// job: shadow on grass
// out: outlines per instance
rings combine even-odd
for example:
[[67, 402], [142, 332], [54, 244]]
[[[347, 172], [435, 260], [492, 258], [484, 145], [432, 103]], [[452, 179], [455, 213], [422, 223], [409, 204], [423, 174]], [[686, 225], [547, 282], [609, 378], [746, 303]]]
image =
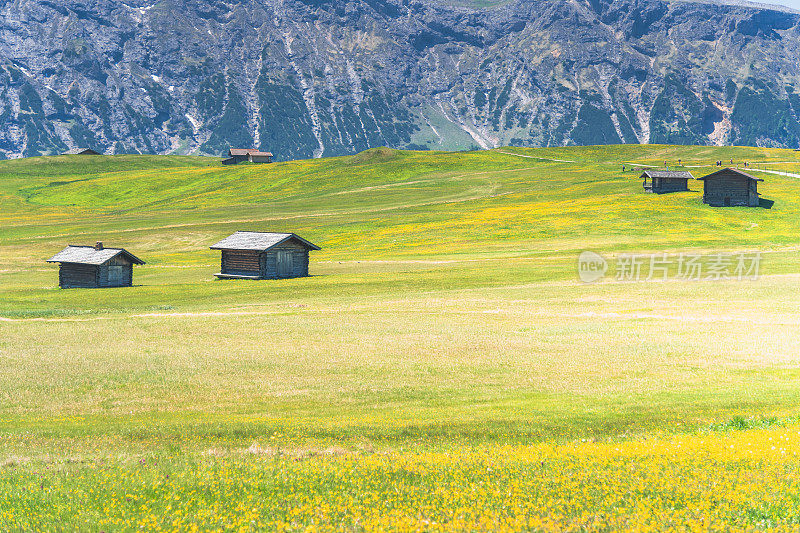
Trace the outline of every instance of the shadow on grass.
[[775, 203], [775, 201], [764, 198], [760, 198], [759, 201], [759, 205], [758, 207], [765, 209], [772, 209], [772, 208]]

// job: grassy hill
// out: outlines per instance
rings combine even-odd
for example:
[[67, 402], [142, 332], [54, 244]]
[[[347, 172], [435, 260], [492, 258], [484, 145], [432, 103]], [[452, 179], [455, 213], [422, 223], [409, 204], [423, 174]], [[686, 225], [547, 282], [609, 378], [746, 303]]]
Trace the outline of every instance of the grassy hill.
[[[401, 152], [382, 148], [343, 158], [223, 168], [216, 159], [166, 156], [52, 157], [0, 162], [0, 360], [0, 488], [0, 528], [35, 529], [66, 522], [79, 529], [190, 528], [303, 528], [313, 522], [336, 529], [371, 529], [403, 520], [407, 530], [438, 522], [451, 529], [489, 529], [486, 519], [520, 528], [514, 517], [530, 517], [529, 529], [566, 529], [613, 523], [623, 529], [667, 516], [677, 524], [700, 524], [709, 517], [743, 526], [797, 520], [797, 504], [755, 489], [797, 479], [798, 471], [768, 454], [724, 456], [727, 429], [785, 425], [797, 416], [800, 207], [800, 178], [762, 173], [761, 196], [775, 202], [771, 209], [715, 209], [701, 204], [701, 183], [690, 184], [692, 192], [661, 196], [643, 194], [639, 173], [626, 168], [682, 164], [700, 177], [719, 159], [800, 175], [800, 153], [772, 149], [653, 146], [517, 149], [464, 153]], [[577, 279], [577, 257], [588, 249], [614, 260], [627, 253], [702, 253], [760, 251], [764, 258], [760, 280], [629, 282], [613, 279], [586, 286]], [[294, 231], [323, 248], [312, 255], [311, 278], [266, 282], [216, 282], [220, 256], [207, 247], [235, 230]], [[134, 272], [136, 287], [104, 290], [59, 290], [56, 267], [43, 262], [67, 244], [91, 244], [98, 240], [128, 249], [148, 263]], [[760, 477], [745, 491], [736, 477], [724, 480], [740, 499], [705, 514], [693, 511], [705, 488], [690, 482], [714, 468], [751, 475], [760, 460]], [[558, 507], [569, 485], [562, 472], [583, 470], [589, 464], [598, 484], [594, 499]], [[619, 480], [626, 464], [668, 492], [632, 494]], [[449, 512], [442, 501], [459, 501], [480, 483], [485, 505]], [[787, 438], [780, 427], [752, 430], [749, 443]], [[508, 484], [515, 481], [516, 508], [505, 507]], [[632, 515], [629, 499], [649, 502]], [[681, 495], [666, 480], [685, 480]], [[701, 466], [692, 462], [699, 455], [713, 459]], [[613, 444], [575, 444], [576, 438]], [[358, 505], [349, 497], [381, 503]]]

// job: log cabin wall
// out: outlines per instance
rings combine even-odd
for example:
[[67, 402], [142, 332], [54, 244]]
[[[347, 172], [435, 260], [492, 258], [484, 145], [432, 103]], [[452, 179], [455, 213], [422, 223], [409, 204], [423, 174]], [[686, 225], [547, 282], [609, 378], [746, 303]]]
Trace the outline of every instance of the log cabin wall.
[[[309, 270], [309, 253], [308, 249], [301, 245], [293, 242], [286, 242], [267, 251], [265, 255], [265, 260], [264, 277], [267, 279], [276, 279], [300, 277], [304, 277], [308, 276]], [[288, 271], [279, 271], [279, 255], [286, 254], [290, 257], [291, 265]]]
[[133, 264], [127, 258], [120, 256], [116, 256], [99, 267], [98, 283], [98, 287], [128, 287], [132, 286], [132, 278]]
[[[688, 180], [684, 179], [672, 178], [660, 178], [660, 186], [657, 192], [662, 192], [666, 193], [671, 192], [677, 192], [688, 191]], [[655, 193], [655, 187], [654, 190]]]
[[304, 250], [301, 252], [295, 252], [295, 277], [305, 277], [309, 276], [309, 255], [310, 255], [308, 250]]
[[749, 207], [758, 207], [760, 204], [760, 196], [757, 189], [758, 187], [758, 182], [751, 180], [749, 184]]
[[231, 275], [260, 276], [263, 269], [262, 264], [261, 253], [257, 251], [245, 250], [223, 250], [222, 253], [221, 273]]
[[59, 286], [66, 289], [71, 288], [95, 288], [99, 286], [99, 267], [95, 265], [90, 265], [74, 263], [61, 263], [59, 269]]

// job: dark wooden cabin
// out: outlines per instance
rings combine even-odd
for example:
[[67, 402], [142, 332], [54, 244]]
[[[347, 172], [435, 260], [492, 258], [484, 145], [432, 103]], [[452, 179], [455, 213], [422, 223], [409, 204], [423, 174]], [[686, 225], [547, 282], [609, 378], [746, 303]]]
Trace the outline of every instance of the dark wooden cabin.
[[64, 288], [94, 288], [127, 287], [132, 286], [132, 273], [134, 264], [141, 265], [146, 264], [132, 254], [121, 248], [106, 248], [99, 242], [94, 246], [76, 246], [70, 245], [47, 261], [51, 263], [60, 263], [59, 274], [59, 287]]
[[62, 155], [101, 155], [101, 153], [92, 149], [84, 148], [76, 148], [65, 153]]
[[273, 154], [269, 152], [263, 152], [256, 149], [230, 149], [228, 153], [228, 158], [223, 160], [222, 163], [226, 165], [234, 165], [242, 162], [261, 163], [272, 163]]
[[221, 272], [215, 275], [221, 279], [282, 279], [309, 276], [309, 252], [321, 248], [292, 233], [269, 233], [240, 231], [211, 246], [212, 250], [221, 250]]
[[689, 191], [688, 184], [688, 180], [694, 179], [691, 173], [686, 171], [647, 170], [642, 175], [644, 191], [660, 194]]
[[697, 179], [704, 182], [704, 189], [703, 202], [709, 205], [717, 207], [739, 206], [756, 207], [760, 206], [760, 196], [758, 192], [758, 183], [764, 180], [733, 168], [726, 168]]

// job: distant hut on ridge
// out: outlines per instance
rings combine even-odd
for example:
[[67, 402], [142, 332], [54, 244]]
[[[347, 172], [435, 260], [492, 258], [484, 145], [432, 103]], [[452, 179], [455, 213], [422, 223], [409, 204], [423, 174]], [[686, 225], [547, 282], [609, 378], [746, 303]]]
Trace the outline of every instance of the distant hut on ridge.
[[255, 149], [230, 149], [228, 153], [228, 158], [223, 160], [222, 163], [226, 165], [234, 165], [242, 162], [261, 163], [272, 163], [273, 154], [270, 152], [265, 152]]
[[92, 149], [86, 148], [75, 148], [61, 155], [102, 155], [101, 153]]

